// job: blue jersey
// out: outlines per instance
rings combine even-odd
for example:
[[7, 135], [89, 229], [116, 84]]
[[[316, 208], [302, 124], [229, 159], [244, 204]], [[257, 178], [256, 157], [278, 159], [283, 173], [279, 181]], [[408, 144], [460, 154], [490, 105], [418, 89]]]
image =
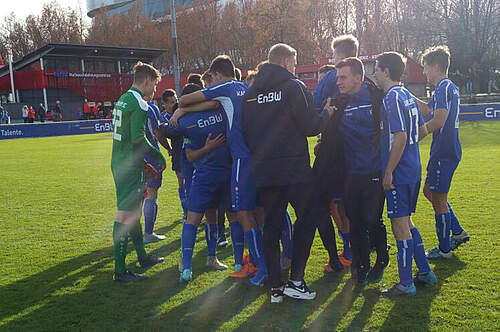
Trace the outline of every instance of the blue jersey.
[[[145, 133], [148, 140], [156, 149], [160, 150], [158, 140], [154, 134], [154, 131], [159, 129], [160, 121], [160, 112], [158, 108], [154, 103], [148, 102], [148, 107], [146, 124]], [[158, 161], [156, 157], [152, 154], [147, 153], [144, 157], [145, 161], [153, 165], [158, 165]]]
[[447, 111], [445, 124], [440, 130], [433, 133], [433, 138], [430, 153], [430, 159], [445, 159], [460, 162], [462, 153], [458, 130], [459, 126], [460, 99], [458, 87], [453, 82], [447, 78], [445, 78], [438, 83], [436, 87], [433, 95], [428, 104], [433, 113], [437, 109], [446, 109]]
[[412, 94], [408, 90], [402, 86], [395, 86], [388, 90], [384, 98], [381, 113], [381, 128], [382, 144], [381, 148], [382, 156], [382, 171], [385, 171], [389, 159], [390, 151], [393, 140], [393, 134], [396, 132], [406, 132], [406, 144], [402, 155], [396, 167], [393, 172], [393, 184], [413, 184], [421, 181], [421, 165], [418, 140], [419, 134], [419, 127], [424, 124], [421, 113], [418, 109], [416, 101]]
[[363, 83], [360, 91], [356, 93], [346, 95], [348, 102], [343, 115], [341, 119], [339, 127], [343, 137], [344, 143], [344, 150], [346, 170], [350, 174], [373, 174], [381, 171], [380, 151], [380, 147], [377, 128], [381, 124], [375, 124], [375, 120], [373, 116], [372, 97], [365, 83]]
[[[218, 110], [210, 110], [208, 111], [191, 113], [187, 114], [179, 119], [179, 129], [182, 133], [184, 137], [184, 148], [187, 149], [197, 150], [203, 147], [209, 134], [213, 140], [217, 135], [226, 133], [226, 124], [222, 111]], [[228, 145], [225, 144], [220, 147], [206, 154], [199, 159], [193, 162], [196, 177], [205, 176], [204, 178], [212, 182], [217, 181], [227, 175], [231, 175], [231, 156]]]
[[158, 149], [159, 149], [159, 144], [158, 140], [154, 134], [154, 131], [159, 129], [161, 115], [159, 110], [157, 106], [152, 102], [148, 102], [147, 120], [146, 125], [146, 131], [145, 129], [146, 136], [150, 143]]
[[248, 87], [245, 83], [238, 81], [227, 81], [201, 90], [207, 100], [216, 100], [220, 102], [227, 118], [226, 120], [227, 124], [226, 136], [231, 152], [233, 158], [245, 158], [250, 157], [250, 152], [243, 139], [241, 125], [241, 112], [243, 96]]
[[313, 98], [314, 96], [314, 104], [316, 109], [321, 108], [323, 104], [329, 97], [334, 98], [341, 93], [337, 85], [337, 69], [332, 70], [328, 71], [325, 75], [320, 81], [314, 91]]

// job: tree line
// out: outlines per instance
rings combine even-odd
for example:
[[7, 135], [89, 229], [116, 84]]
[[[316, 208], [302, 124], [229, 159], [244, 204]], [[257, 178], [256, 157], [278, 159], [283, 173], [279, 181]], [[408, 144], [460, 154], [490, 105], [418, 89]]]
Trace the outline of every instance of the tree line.
[[[269, 47], [278, 42], [288, 43], [297, 49], [299, 55], [298, 64], [311, 64], [331, 55], [330, 44], [333, 36], [350, 32], [360, 39], [361, 54], [374, 54], [389, 50], [395, 50], [418, 59], [425, 48], [438, 44], [448, 44], [452, 53], [452, 70], [459, 70], [465, 73], [471, 68], [487, 68], [500, 65], [500, 0], [279, 0], [237, 0], [227, 3], [216, 0], [193, 0], [194, 5], [191, 9], [177, 8], [178, 37], [181, 69], [185, 72], [204, 70], [214, 56], [223, 53], [230, 55], [239, 68], [252, 68], [266, 57]], [[45, 5], [41, 13], [30, 15], [23, 19], [17, 18], [13, 12], [0, 24], [0, 55], [6, 60], [8, 47], [12, 49], [14, 59], [18, 59], [30, 52], [48, 43], [65, 43], [154, 48], [162, 48], [168, 51], [154, 63], [166, 74], [172, 71], [171, 34], [170, 20], [164, 19], [151, 20], [144, 15], [141, 1], [125, 15], [110, 16], [105, 12], [100, 12], [89, 24], [83, 17], [83, 13], [77, 9], [63, 7], [55, 2]]]

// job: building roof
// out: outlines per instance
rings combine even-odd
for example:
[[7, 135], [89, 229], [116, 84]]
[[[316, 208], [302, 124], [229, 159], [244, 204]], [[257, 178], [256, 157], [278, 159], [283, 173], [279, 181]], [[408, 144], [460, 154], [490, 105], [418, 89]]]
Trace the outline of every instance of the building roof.
[[[142, 59], [143, 61], [150, 62], [167, 50], [161, 49], [152, 49], [129, 47], [101, 46], [97, 45], [58, 44], [56, 43], [51, 43], [44, 46], [24, 56], [24, 57], [13, 62], [13, 70], [16, 71], [21, 69], [46, 56], [55, 57], [76, 57], [80, 58], [123, 59]], [[0, 69], [0, 77], [7, 75], [10, 67], [6, 66]]]

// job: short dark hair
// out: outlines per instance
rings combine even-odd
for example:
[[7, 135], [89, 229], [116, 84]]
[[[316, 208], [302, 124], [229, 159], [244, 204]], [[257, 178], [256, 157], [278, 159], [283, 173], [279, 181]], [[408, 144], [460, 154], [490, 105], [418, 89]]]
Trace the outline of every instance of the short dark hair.
[[205, 84], [209, 82], [208, 81], [212, 82], [213, 80], [211, 73], [208, 70], [204, 72], [201, 77], [202, 80]]
[[235, 79], [239, 81], [240, 79], [241, 81], [242, 74], [241, 70], [239, 68], [235, 67]]
[[165, 101], [169, 98], [174, 97], [176, 96], [176, 92], [172, 89], [167, 89], [163, 92], [162, 96], [162, 100]]
[[359, 43], [356, 37], [351, 34], [345, 34], [347, 35], [342, 35], [335, 38], [332, 42], [332, 49], [338, 52], [347, 57], [357, 57], [359, 49]]
[[286, 59], [297, 56], [297, 52], [294, 48], [289, 45], [283, 43], [279, 43], [274, 45], [270, 48], [268, 55], [268, 62], [271, 63], [275, 64], [279, 64], [285, 59]]
[[159, 71], [151, 65], [140, 61], [139, 61], [134, 65], [133, 69], [134, 77], [134, 82], [139, 83], [141, 83], [145, 81], [145, 79], [149, 77], [151, 79], [159, 81], [161, 79], [161, 75]]
[[326, 64], [328, 65], [324, 65], [319, 68], [318, 73], [321, 74], [326, 73], [330, 71], [335, 69], [336, 67], [334, 65]]
[[196, 84], [200, 86], [202, 86], [202, 77], [200, 74], [196, 73], [191, 73], [188, 75], [187, 82], [187, 83], [191, 83]]
[[425, 50], [422, 57], [422, 64], [426, 64], [431, 65], [437, 64], [440, 69], [443, 73], [449, 69], [450, 63], [450, 52], [448, 46], [444, 45], [440, 45], [438, 46], [432, 47]]
[[406, 58], [401, 54], [397, 52], [384, 52], [376, 58], [376, 65], [382, 70], [388, 69], [389, 73], [390, 79], [394, 81], [400, 81], [403, 74], [405, 70], [406, 64]]
[[336, 64], [336, 68], [339, 69], [343, 67], [349, 67], [351, 71], [354, 75], [361, 75], [362, 79], [364, 78], [364, 67], [362, 61], [355, 57], [349, 57], [342, 60], [338, 63]]
[[209, 71], [213, 73], [218, 73], [226, 77], [229, 77], [234, 78], [235, 76], [235, 68], [233, 62], [229, 56], [225, 55], [219, 55], [213, 59], [210, 66]]
[[201, 90], [202, 88], [200, 85], [192, 83], [187, 83], [183, 88], [181, 94], [181, 96], [183, 96], [191, 93], [194, 92]]

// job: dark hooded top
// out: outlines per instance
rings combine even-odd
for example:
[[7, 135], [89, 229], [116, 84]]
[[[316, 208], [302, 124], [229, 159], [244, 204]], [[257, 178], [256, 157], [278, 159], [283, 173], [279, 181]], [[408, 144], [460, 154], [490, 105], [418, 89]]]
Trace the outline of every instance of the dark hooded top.
[[251, 152], [253, 171], [257, 187], [287, 185], [311, 182], [312, 178], [307, 138], [319, 134], [328, 124], [328, 113], [315, 111], [312, 96], [303, 83], [287, 70], [279, 65], [266, 64], [261, 67], [255, 79], [254, 84], [245, 92], [242, 108], [242, 131], [245, 142]]

